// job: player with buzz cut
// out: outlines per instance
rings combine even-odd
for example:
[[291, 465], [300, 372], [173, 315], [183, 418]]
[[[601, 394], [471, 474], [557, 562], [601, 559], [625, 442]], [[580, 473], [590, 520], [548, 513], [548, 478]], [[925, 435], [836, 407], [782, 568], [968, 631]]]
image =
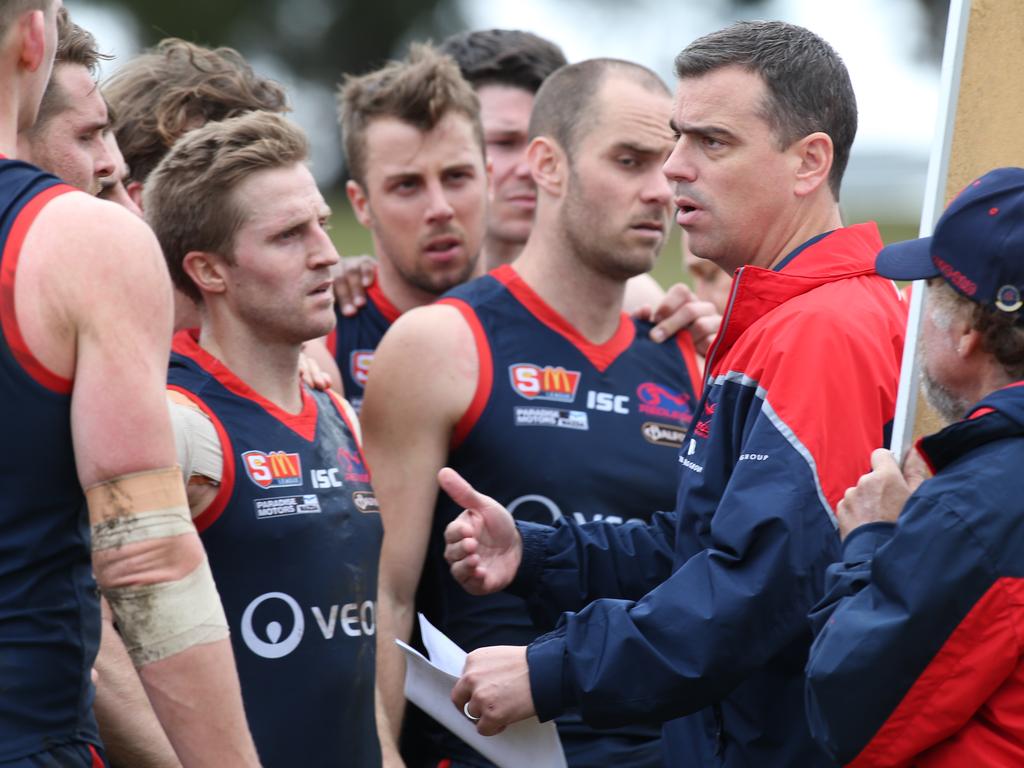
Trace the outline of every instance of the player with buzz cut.
[[330, 213], [307, 166], [308, 142], [300, 129], [276, 113], [251, 112], [194, 130], [181, 139], [148, 177], [143, 199], [146, 215], [162, 245], [176, 286], [200, 305], [201, 326], [176, 335], [168, 378], [180, 462], [188, 482], [189, 504], [223, 597], [251, 729], [264, 765], [273, 768], [370, 768], [381, 763], [374, 714], [375, 601], [381, 522], [362, 456], [354, 412], [336, 393], [313, 391], [299, 382], [299, 359], [303, 342], [325, 335], [335, 323], [331, 270], [339, 259], [325, 228]]
[[[443, 530], [462, 511], [438, 492], [437, 471], [448, 463], [513, 509], [517, 519], [550, 526], [563, 518], [585, 520], [598, 529], [632, 528], [674, 504], [678, 453], [701, 389], [692, 338], [685, 332], [660, 345], [648, 338], [649, 325], [624, 315], [622, 306], [627, 280], [650, 269], [664, 241], [671, 191], [660, 169], [673, 144], [668, 122], [672, 105], [667, 87], [653, 72], [630, 62], [602, 59], [570, 64], [549, 77], [538, 91], [531, 119], [528, 158], [538, 195], [536, 219], [520, 258], [451, 291], [439, 301], [404, 313], [383, 337], [369, 373], [363, 410], [367, 450], [385, 524], [380, 571], [378, 668], [382, 747], [386, 753], [397, 743], [403, 712], [403, 658], [393, 639], [409, 640], [418, 610], [465, 649], [530, 642], [543, 628], [533, 624], [522, 599], [505, 595], [469, 597], [451, 577], [443, 557]], [[589, 728], [574, 711], [557, 722], [569, 766], [662, 766], [658, 728], [640, 724], [600, 731]], [[486, 766], [490, 763], [453, 735], [410, 708], [402, 753], [409, 766]], [[413, 125], [402, 126], [412, 145], [431, 145], [433, 135]], [[370, 147], [392, 124], [378, 117], [368, 128]], [[378, 87], [374, 95], [383, 102], [401, 92]], [[443, 120], [432, 131], [454, 130]]]
[[153, 705], [184, 766], [254, 766], [259, 764], [246, 724], [224, 616], [203, 549], [190, 518], [163, 391], [172, 313], [167, 272], [152, 233], [132, 214], [77, 191], [31, 165], [14, 160], [17, 133], [34, 123], [56, 50], [58, 0], [6, 0], [0, 4], [0, 232], [0, 413], [11, 440], [0, 454], [0, 680], [0, 764], [16, 767], [105, 765], [91, 706], [93, 691], [90, 673], [99, 638], [99, 586], [111, 606]]

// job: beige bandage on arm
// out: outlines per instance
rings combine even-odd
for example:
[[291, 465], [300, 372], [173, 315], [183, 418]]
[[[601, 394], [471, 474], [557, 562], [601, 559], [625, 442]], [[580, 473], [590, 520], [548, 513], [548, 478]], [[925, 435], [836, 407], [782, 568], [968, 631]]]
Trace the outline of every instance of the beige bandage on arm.
[[86, 494], [92, 525], [92, 546], [97, 578], [116, 618], [126, 647], [136, 667], [175, 655], [192, 646], [216, 641], [228, 637], [227, 623], [205, 554], [190, 572], [175, 580], [148, 583], [144, 572], [125, 577], [123, 566], [119, 581], [132, 581], [135, 575], [140, 583], [112, 585], [104, 564], [130, 562], [137, 543], [195, 533], [179, 468], [173, 467], [121, 476], [88, 488]]

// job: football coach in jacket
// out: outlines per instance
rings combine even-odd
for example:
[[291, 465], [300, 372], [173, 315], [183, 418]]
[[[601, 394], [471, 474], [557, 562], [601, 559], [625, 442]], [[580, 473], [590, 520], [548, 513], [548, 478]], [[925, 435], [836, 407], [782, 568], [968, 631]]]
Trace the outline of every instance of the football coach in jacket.
[[1024, 766], [1024, 372], [1024, 168], [1000, 168], [973, 182], [952, 202], [931, 237], [885, 247], [878, 257], [878, 272], [897, 279], [929, 279], [920, 342], [925, 396], [952, 425], [918, 442], [918, 448], [934, 475], [914, 491], [886, 450], [872, 454], [873, 471], [847, 492], [837, 511], [843, 542], [842, 559], [827, 571], [827, 596], [812, 614], [816, 637], [808, 666], [807, 703], [813, 736], [840, 762], [856, 766]]
[[552, 631], [525, 647], [489, 647], [472, 652], [452, 699], [488, 735], [536, 712], [544, 721], [574, 707], [595, 727], [663, 721], [668, 766], [824, 766], [832, 762], [811, 739], [804, 710], [804, 668], [812, 637], [806, 615], [824, 594], [825, 571], [841, 553], [834, 510], [846, 489], [868, 470], [871, 451], [885, 444], [885, 425], [893, 419], [906, 311], [892, 282], [875, 274], [874, 262], [881, 243], [875, 224], [842, 225], [838, 205], [840, 184], [856, 128], [856, 105], [847, 70], [831, 46], [806, 29], [781, 22], [742, 22], [694, 41], [676, 58], [677, 85], [671, 125], [677, 142], [663, 169], [673, 188], [677, 216], [693, 252], [733, 275], [730, 299], [720, 332], [708, 355], [706, 387], [679, 456], [679, 488], [675, 510], [610, 532], [566, 519], [554, 528], [514, 522], [502, 508], [474, 492], [450, 470], [442, 470], [441, 484], [466, 511], [448, 527], [446, 552], [456, 579], [476, 594], [506, 588], [525, 598], [535, 623]]

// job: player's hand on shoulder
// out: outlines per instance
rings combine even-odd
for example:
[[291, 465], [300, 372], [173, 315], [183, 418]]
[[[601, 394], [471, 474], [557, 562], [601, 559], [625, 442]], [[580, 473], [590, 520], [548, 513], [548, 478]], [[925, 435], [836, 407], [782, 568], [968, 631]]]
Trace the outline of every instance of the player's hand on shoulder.
[[376, 280], [377, 261], [368, 255], [342, 257], [338, 267], [339, 271], [334, 280], [335, 299], [342, 315], [347, 317], [355, 316], [366, 303], [367, 290]]
[[493, 499], [478, 492], [454, 470], [445, 467], [437, 474], [440, 487], [464, 510], [445, 530], [445, 557], [450, 565], [453, 577], [469, 594], [480, 595], [489, 594], [502, 590], [510, 584], [518, 569], [522, 555], [521, 539], [512, 517], [506, 509]]
[[705, 357], [709, 347], [721, 324], [722, 318], [712, 303], [698, 299], [689, 287], [682, 283], [677, 283], [669, 288], [662, 302], [653, 310], [647, 309], [636, 314], [642, 319], [656, 324], [650, 333], [651, 339], [659, 343], [674, 336], [678, 332], [685, 330], [691, 333], [697, 353]]

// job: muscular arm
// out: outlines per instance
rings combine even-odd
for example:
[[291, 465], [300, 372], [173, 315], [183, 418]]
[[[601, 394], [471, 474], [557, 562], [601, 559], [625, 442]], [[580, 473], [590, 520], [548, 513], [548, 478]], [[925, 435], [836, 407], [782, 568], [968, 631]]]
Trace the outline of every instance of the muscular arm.
[[[15, 302], [28, 347], [51, 371], [73, 380], [71, 426], [79, 480], [85, 488], [130, 474], [174, 466], [175, 452], [164, 392], [172, 320], [171, 291], [163, 259], [150, 230], [136, 218], [119, 207], [72, 192], [55, 199], [40, 214], [26, 238]], [[256, 765], [258, 761], [246, 724], [229, 642], [226, 638], [196, 645], [140, 667], [140, 676], [155, 710], [184, 766]], [[102, 589], [172, 583], [195, 572], [206, 559], [197, 534], [193, 532], [130, 543], [95, 555], [94, 566]], [[101, 522], [90, 508], [90, 522]]]
[[397, 760], [397, 739], [404, 709], [404, 661], [394, 639], [409, 640], [414, 616], [414, 599], [424, 561], [438, 491], [436, 477], [447, 456], [452, 430], [472, 400], [477, 378], [477, 357], [471, 332], [455, 308], [444, 306], [431, 306], [408, 312], [389, 330], [376, 351], [361, 412], [365, 453], [372, 473], [374, 489], [380, 504], [384, 532], [378, 581], [377, 650], [378, 729], [386, 760]]

